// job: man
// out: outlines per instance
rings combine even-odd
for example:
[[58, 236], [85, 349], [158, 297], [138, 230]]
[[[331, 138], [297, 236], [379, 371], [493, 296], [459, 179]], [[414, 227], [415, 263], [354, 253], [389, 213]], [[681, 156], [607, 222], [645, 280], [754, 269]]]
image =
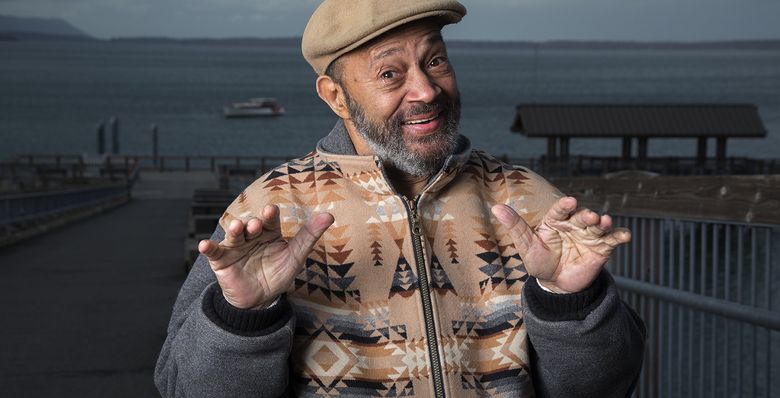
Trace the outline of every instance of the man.
[[630, 240], [628, 230], [612, 228], [610, 218], [576, 206], [576, 199], [565, 197], [530, 170], [503, 164], [485, 153], [471, 150], [469, 141], [457, 133], [460, 105], [456, 81], [440, 31], [444, 24], [459, 22], [466, 8], [452, 0], [325, 0], [314, 13], [303, 36], [303, 54], [317, 73], [316, 91], [340, 119], [333, 131], [319, 142], [317, 151], [281, 166], [256, 180], [229, 206], [211, 240], [200, 242], [198, 259], [179, 295], [154, 377], [164, 396], [392, 396], [445, 397], [487, 396], [622, 397], [629, 394], [640, 370], [645, 326], [618, 297], [610, 276], [602, 268], [613, 248]]

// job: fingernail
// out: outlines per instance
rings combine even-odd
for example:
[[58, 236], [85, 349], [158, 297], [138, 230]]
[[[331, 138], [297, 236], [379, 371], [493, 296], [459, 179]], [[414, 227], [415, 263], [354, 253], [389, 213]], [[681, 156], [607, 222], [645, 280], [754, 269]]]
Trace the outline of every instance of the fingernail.
[[497, 219], [503, 223], [507, 223], [512, 221], [512, 216], [506, 208], [502, 206], [498, 206], [500, 207], [494, 207], [493, 212]]

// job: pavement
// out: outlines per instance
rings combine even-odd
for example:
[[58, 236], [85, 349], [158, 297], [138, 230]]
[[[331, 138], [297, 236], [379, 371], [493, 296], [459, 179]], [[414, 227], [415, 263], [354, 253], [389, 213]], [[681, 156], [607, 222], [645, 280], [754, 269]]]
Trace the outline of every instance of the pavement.
[[178, 175], [174, 173], [143, 174], [134, 191], [134, 199], [125, 205], [49, 233], [0, 250], [0, 315], [0, 397], [159, 397], [153, 383], [153, 372], [157, 356], [165, 338], [167, 325], [176, 295], [186, 276], [183, 269], [184, 248], [190, 200], [194, 187], [214, 188], [216, 183], [211, 176]]

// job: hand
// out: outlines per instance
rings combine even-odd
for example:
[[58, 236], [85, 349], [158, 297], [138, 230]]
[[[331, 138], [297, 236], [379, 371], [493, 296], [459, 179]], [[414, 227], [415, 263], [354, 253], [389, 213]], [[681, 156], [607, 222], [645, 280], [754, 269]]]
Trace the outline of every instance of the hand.
[[578, 202], [572, 197], [565, 197], [558, 200], [551, 208], [537, 227], [532, 229], [513, 209], [505, 205], [495, 205], [491, 211], [508, 230], [529, 274], [535, 277], [547, 288], [557, 293], [575, 293], [585, 289], [591, 285], [616, 247], [631, 240], [630, 230], [623, 228], [612, 229], [612, 218], [607, 215], [601, 216], [588, 209], [575, 210]]
[[282, 239], [278, 207], [269, 205], [263, 209], [262, 218], [251, 218], [245, 223], [238, 219], [231, 220], [225, 233], [225, 239], [218, 244], [209, 240], [201, 240], [197, 249], [206, 256], [227, 301], [235, 307], [243, 309], [262, 308], [268, 305], [291, 286], [295, 277], [300, 271], [307, 256], [312, 250], [315, 243], [335, 220], [329, 212], [312, 215], [289, 242]]

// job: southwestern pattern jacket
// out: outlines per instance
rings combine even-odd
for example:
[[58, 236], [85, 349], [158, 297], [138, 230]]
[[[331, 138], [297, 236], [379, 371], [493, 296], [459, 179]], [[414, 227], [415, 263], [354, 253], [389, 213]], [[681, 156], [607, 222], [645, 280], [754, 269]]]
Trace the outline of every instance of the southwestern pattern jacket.
[[[621, 358], [622, 369], [603, 372], [614, 379], [600, 382], [597, 375], [582, 385], [572, 381], [603, 359], [590, 357], [589, 362], [573, 362], [578, 355], [564, 352], [567, 346], [583, 344], [582, 335], [562, 344], [554, 332], [530, 337], [537, 351], [530, 352], [528, 319], [524, 315], [522, 291], [529, 278], [507, 232], [489, 210], [497, 202], [511, 205], [532, 226], [537, 224], [560, 192], [526, 168], [509, 166], [482, 152], [470, 150], [467, 139], [417, 198], [404, 198], [392, 190], [376, 157], [351, 155], [343, 127], [338, 126], [311, 155], [286, 163], [261, 177], [239, 195], [219, 221], [223, 230], [233, 218], [248, 219], [269, 203], [280, 206], [283, 236], [292, 237], [312, 212], [328, 211], [336, 220], [315, 247], [283, 301], [267, 311], [240, 311], [229, 307], [208, 275], [190, 276], [181, 293], [157, 371], [158, 384], [166, 395], [273, 396], [287, 392], [299, 396], [444, 396], [457, 397], [480, 396], [533, 397], [535, 381], [542, 395], [561, 396], [554, 391], [581, 396], [588, 387], [601, 396], [624, 396], [638, 372], [643, 338], [642, 324], [615, 296], [605, 300], [607, 292], [615, 293], [605, 273], [587, 297], [558, 307], [585, 318], [584, 310], [602, 312], [614, 324], [607, 327], [616, 341], [595, 341], [590, 353]], [[537, 324], [558, 329], [567, 322], [582, 322], [587, 319], [556, 319], [536, 319]], [[566, 360], [571, 374], [553, 374], [567, 365], [544, 353], [545, 349]], [[546, 313], [544, 293], [537, 287], [540, 311]], [[212, 367], [196, 362], [219, 363], [212, 374], [202, 372]], [[547, 369], [532, 369], [535, 363], [552, 365]]]

